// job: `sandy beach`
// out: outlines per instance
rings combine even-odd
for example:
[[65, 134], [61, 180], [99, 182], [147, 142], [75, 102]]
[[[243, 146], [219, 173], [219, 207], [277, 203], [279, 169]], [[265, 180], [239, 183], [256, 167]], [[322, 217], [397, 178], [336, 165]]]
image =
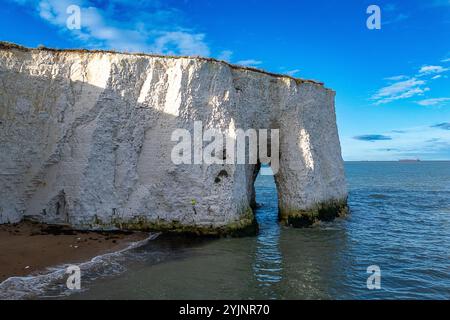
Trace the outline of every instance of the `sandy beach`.
[[0, 282], [1, 282], [12, 276], [24, 276], [35, 273], [44, 272], [46, 268], [62, 264], [79, 263], [90, 260], [94, 257], [105, 253], [117, 251], [127, 247], [130, 243], [142, 240], [148, 237], [147, 233], [124, 232], [107, 232], [75, 231], [63, 226], [53, 226], [26, 221], [18, 224], [0, 225]]

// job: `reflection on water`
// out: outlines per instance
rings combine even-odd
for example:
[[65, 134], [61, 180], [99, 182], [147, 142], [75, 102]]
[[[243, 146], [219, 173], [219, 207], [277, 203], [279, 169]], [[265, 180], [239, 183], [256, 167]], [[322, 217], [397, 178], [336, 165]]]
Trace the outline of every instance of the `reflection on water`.
[[256, 200], [259, 205], [256, 216], [260, 228], [260, 232], [256, 240], [256, 247], [255, 260], [253, 264], [253, 272], [259, 287], [263, 295], [268, 298], [278, 298], [277, 292], [273, 287], [282, 280], [283, 264], [282, 257], [279, 245], [280, 239], [280, 227], [278, 224], [278, 201], [277, 194], [274, 190], [274, 180], [273, 176], [264, 175], [260, 175], [255, 183], [255, 187], [257, 191]]
[[[161, 237], [139, 248], [126, 253], [116, 260], [119, 272], [105, 277], [105, 271], [95, 270], [92, 274], [82, 275], [83, 292], [70, 295], [72, 299], [246, 299], [406, 299], [418, 298], [450, 299], [450, 162], [423, 162], [419, 163], [346, 163], [346, 172], [350, 193], [349, 201], [351, 213], [347, 218], [308, 229], [297, 229], [282, 227], [277, 222], [277, 194], [272, 177], [260, 176], [256, 182], [257, 200], [261, 205], [257, 211], [260, 233], [258, 237], [251, 238], [211, 240]], [[371, 291], [366, 288], [367, 268], [372, 265], [377, 265], [382, 269], [381, 290]], [[68, 292], [53, 288], [52, 297], [60, 290], [59, 296]]]

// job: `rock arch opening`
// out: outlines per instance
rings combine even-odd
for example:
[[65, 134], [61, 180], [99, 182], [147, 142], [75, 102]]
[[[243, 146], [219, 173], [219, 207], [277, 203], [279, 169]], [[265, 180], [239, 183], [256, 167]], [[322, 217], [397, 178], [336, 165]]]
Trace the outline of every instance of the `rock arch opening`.
[[274, 175], [270, 166], [266, 165], [260, 165], [253, 184], [255, 196], [253, 206], [256, 218], [260, 228], [270, 224], [278, 224], [279, 216], [278, 193]]

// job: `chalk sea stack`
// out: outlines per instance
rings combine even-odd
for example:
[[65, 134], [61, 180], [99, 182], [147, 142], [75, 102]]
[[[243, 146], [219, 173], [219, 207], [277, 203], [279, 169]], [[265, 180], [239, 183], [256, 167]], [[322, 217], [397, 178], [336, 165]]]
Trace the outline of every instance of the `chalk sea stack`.
[[347, 193], [334, 107], [335, 93], [320, 83], [233, 65], [212, 59], [195, 57], [178, 57], [81, 50], [31, 49], [7, 43], [0, 43], [0, 54], [0, 223], [12, 223], [27, 219], [53, 224], [66, 224], [77, 229], [105, 229], [153, 230], [210, 235], [245, 235], [255, 233], [257, 228], [252, 208], [254, 201], [254, 182], [260, 165], [186, 165], [175, 165], [171, 160], [171, 152], [176, 142], [171, 141], [171, 133], [178, 128], [193, 130], [194, 121], [202, 121], [204, 127], [229, 131], [235, 128], [250, 129], [280, 129], [280, 168], [275, 178], [279, 200], [280, 220], [289, 225], [306, 227], [319, 220], [330, 220], [346, 212]]

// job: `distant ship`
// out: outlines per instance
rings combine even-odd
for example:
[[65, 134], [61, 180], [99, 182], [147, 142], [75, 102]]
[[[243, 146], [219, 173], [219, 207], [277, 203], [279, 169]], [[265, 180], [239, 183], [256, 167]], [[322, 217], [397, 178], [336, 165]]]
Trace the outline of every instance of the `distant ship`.
[[419, 159], [400, 159], [399, 162], [407, 163], [416, 162], [421, 162], [421, 160]]

